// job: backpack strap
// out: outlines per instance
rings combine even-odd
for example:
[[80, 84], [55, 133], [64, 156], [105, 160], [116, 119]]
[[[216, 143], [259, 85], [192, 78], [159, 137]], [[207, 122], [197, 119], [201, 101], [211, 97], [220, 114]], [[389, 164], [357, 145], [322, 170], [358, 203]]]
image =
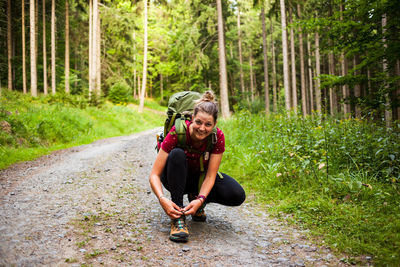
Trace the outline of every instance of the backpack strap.
[[175, 123], [176, 132], [178, 141], [178, 146], [182, 148], [186, 148], [186, 134], [187, 126], [184, 118], [180, 117], [178, 118], [176, 118]]

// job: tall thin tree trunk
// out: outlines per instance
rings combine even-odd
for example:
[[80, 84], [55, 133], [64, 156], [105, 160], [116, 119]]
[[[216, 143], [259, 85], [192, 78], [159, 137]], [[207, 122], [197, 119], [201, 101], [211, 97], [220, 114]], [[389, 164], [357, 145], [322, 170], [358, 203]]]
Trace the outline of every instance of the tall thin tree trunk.
[[[356, 83], [354, 87], [354, 95], [356, 99], [355, 110], [355, 117], [359, 119], [361, 118], [361, 109], [359, 103], [359, 99], [361, 95], [361, 87], [359, 83]], [[353, 68], [355, 69], [359, 61], [358, 55], [355, 55], [353, 59]], [[358, 70], [354, 70], [354, 76], [359, 75], [359, 71]]]
[[307, 34], [307, 41], [308, 59], [308, 64], [309, 82], [309, 87], [310, 105], [310, 113], [312, 113], [314, 109], [314, 95], [313, 82], [312, 63], [311, 56], [312, 58], [311, 44], [310, 40], [310, 36], [311, 35]]
[[90, 100], [93, 90], [93, 84], [92, 75], [93, 77], [92, 71], [92, 67], [93, 61], [92, 63], [93, 47], [93, 37], [92, 39], [93, 33], [93, 0], [89, 0], [89, 45], [88, 51], [89, 51], [88, 59], [89, 65], [88, 71], [89, 73], [89, 79], [88, 77], [89, 85], [89, 98]]
[[133, 91], [133, 96], [135, 100], [137, 96], [136, 94], [137, 86], [136, 74], [137, 76], [136, 65], [136, 31], [133, 31], [133, 51], [134, 55], [133, 59], [134, 69], [134, 74]]
[[[305, 64], [304, 59], [303, 35], [301, 27], [299, 27], [299, 38], [300, 68], [301, 89], [302, 109], [303, 116], [306, 116], [308, 113], [307, 101], [306, 88]], [[298, 17], [301, 18], [301, 9], [300, 4], [297, 4], [297, 7]]]
[[51, 19], [51, 72], [52, 73], [51, 75], [52, 79], [51, 80], [52, 92], [53, 96], [56, 92], [56, 58], [55, 35], [56, 26], [55, 23], [55, 0], [52, 0]]
[[44, 95], [46, 95], [48, 94], [47, 81], [47, 59], [46, 40], [46, 20], [45, 16], [46, 10], [45, 5], [46, 0], [43, 0], [42, 3], [42, 18], [43, 34], [42, 32], [43, 38], [43, 87]]
[[99, 6], [97, 2], [97, 8], [96, 13], [97, 11], [96, 31], [96, 53], [95, 57], [96, 63], [96, 72], [95, 70], [96, 76], [96, 91], [98, 99], [101, 95], [101, 23], [100, 19]]
[[261, 13], [262, 19], [262, 23], [263, 43], [263, 56], [264, 76], [264, 81], [265, 101], [265, 110], [266, 114], [269, 114], [270, 110], [269, 89], [269, 80], [268, 61], [268, 57], [267, 53], [268, 53], [267, 47], [266, 32], [265, 13], [264, 9], [264, 5], [262, 3]]
[[240, 19], [240, 11], [238, 6], [237, 15], [237, 19], [238, 37], [238, 43], [239, 57], [239, 61], [240, 67], [239, 65], [240, 71], [240, 86], [242, 95], [243, 95], [245, 91], [244, 82], [243, 66], [242, 51], [242, 46], [241, 33], [240, 24], [241, 26]]
[[[297, 113], [297, 104], [298, 106], [297, 99], [297, 89], [296, 72], [296, 68], [295, 51], [295, 47], [294, 32], [293, 27], [290, 27], [290, 34], [291, 54], [291, 60], [292, 88], [292, 104], [294, 112]], [[293, 22], [293, 15], [292, 8], [289, 8], [289, 21], [291, 25]]]
[[250, 53], [249, 59], [250, 71], [250, 80], [251, 96], [251, 102], [254, 102], [254, 85], [253, 72], [252, 55], [251, 50]]
[[36, 60], [35, 49], [36, 45], [35, 32], [36, 25], [35, 20], [35, 5], [34, 0], [30, 0], [30, 48], [30, 52], [31, 60], [30, 58], [31, 64], [31, 95], [35, 97], [37, 97], [37, 69]]
[[[337, 105], [337, 99], [336, 88], [335, 86], [331, 86], [329, 89], [330, 110], [330, 113], [332, 116], [336, 114], [338, 110]], [[329, 74], [333, 76], [335, 75], [335, 60], [334, 56], [333, 51], [330, 51], [328, 56]], [[333, 47], [332, 40], [329, 40], [330, 45], [329, 45], [332, 49]]]
[[[7, 7], [7, 41], [8, 61], [8, 89], [10, 92], [13, 88], [13, 80], [12, 61], [12, 34], [11, 15], [12, 17], [11, 10], [11, 0], [8, 0]], [[32, 17], [31, 19], [31, 24], [32, 22]], [[33, 24], [34, 22], [34, 17], [33, 19]]]
[[22, 63], [23, 81], [23, 93], [26, 94], [27, 92], [27, 88], [26, 69], [26, 49], [25, 30], [25, 0], [22, 0]]
[[273, 37], [273, 31], [272, 20], [271, 23], [271, 38], [272, 56], [272, 67], [273, 75], [272, 73], [273, 87], [273, 111], [276, 112], [277, 112], [277, 77], [276, 68], [275, 51], [275, 47]]
[[319, 34], [317, 31], [315, 34], [315, 50], [316, 70], [316, 84], [315, 88], [316, 104], [316, 109], [318, 113], [321, 113], [322, 108], [321, 105], [321, 97], [320, 80], [321, 68], [320, 63], [320, 59], [319, 40]]
[[291, 105], [290, 96], [289, 74], [289, 68], [288, 49], [287, 36], [286, 17], [285, 0], [280, 0], [281, 19], [282, 35], [282, 42], [283, 64], [283, 72], [284, 80], [285, 100], [285, 104], [286, 110], [290, 110]]
[[219, 62], [220, 84], [220, 101], [222, 117], [226, 118], [230, 116], [229, 106], [228, 91], [227, 85], [228, 85], [227, 79], [226, 60], [225, 46], [224, 35], [224, 23], [222, 13], [222, 5], [221, 0], [216, 0], [217, 4], [218, 29], [218, 42]]
[[65, 92], [68, 93], [70, 92], [69, 75], [70, 62], [69, 57], [69, 11], [68, 0], [66, 0], [65, 3]]
[[38, 50], [39, 36], [38, 32], [39, 24], [38, 26], [39, 6], [39, 0], [35, 0], [35, 23], [37, 24], [35, 28], [35, 36], [36, 44], [35, 48], [36, 62], [38, 62]]
[[[348, 117], [351, 113], [350, 105], [349, 102], [349, 98], [350, 94], [348, 85], [346, 84], [342, 86], [343, 102], [343, 106], [342, 106], [345, 117]], [[344, 53], [342, 50], [340, 58], [341, 62], [341, 69], [342, 73], [341, 74], [342, 76], [346, 76], [348, 71], [348, 66], [347, 61], [345, 57]], [[343, 3], [340, 3], [340, 21], [343, 21]]]
[[[387, 16], [388, 15], [384, 14], [382, 16], [382, 40], [384, 47], [384, 53], [383, 62], [382, 67], [383, 65], [383, 71], [385, 75], [385, 79], [388, 75], [388, 65], [387, 61], [386, 52], [388, 46], [385, 34], [386, 34]], [[386, 98], [385, 105], [385, 119], [386, 125], [388, 128], [391, 124], [392, 120], [392, 111], [391, 106], [389, 92], [385, 93], [385, 100]], [[385, 88], [388, 89], [388, 84], [386, 80], [385, 83]]]
[[147, 15], [148, 17], [148, 12], [147, 8], [148, 4], [147, 1], [149, 0], [145, 0], [144, 3], [144, 52], [143, 67], [143, 71], [142, 84], [140, 98], [139, 113], [143, 112], [145, 95], [146, 90], [147, 74], [147, 59], [148, 41], [147, 28], [148, 20]]

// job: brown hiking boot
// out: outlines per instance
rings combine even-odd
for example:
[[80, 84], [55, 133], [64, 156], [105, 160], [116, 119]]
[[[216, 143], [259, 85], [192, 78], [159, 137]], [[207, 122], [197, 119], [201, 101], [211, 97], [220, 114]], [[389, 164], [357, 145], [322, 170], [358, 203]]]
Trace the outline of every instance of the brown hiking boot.
[[[204, 202], [203, 205], [198, 209], [194, 215], [192, 215], [192, 220], [198, 222], [205, 222], [207, 217], [206, 216], [204, 209], [206, 205]], [[189, 192], [188, 197], [189, 202], [190, 202], [195, 199], [195, 196]]]
[[185, 217], [183, 214], [181, 217], [177, 219], [173, 219], [171, 223], [171, 227], [170, 236], [169, 235], [170, 240], [177, 242], [186, 242], [188, 241], [189, 233], [186, 223]]

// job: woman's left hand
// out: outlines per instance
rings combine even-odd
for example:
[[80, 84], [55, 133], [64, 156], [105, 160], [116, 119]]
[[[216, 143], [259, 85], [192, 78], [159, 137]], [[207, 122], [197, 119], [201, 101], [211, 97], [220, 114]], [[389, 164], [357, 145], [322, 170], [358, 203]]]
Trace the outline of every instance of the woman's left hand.
[[200, 208], [203, 203], [201, 199], [196, 199], [192, 201], [183, 209], [184, 214], [187, 215], [194, 215], [199, 208]]

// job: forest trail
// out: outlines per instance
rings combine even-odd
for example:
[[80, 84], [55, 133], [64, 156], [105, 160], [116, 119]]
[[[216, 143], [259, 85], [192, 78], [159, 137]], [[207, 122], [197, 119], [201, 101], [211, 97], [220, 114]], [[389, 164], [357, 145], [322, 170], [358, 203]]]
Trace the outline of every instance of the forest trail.
[[148, 181], [148, 176], [156, 155], [154, 148], [156, 129], [129, 136], [112, 138], [98, 141], [91, 144], [60, 151], [31, 162], [18, 164], [0, 172], [0, 183], [2, 188], [0, 196], [0, 266], [79, 266], [83, 265], [104, 266], [346, 266], [343, 262], [322, 244], [312, 243], [307, 231], [294, 228], [268, 215], [253, 202], [250, 195], [241, 207], [233, 208], [212, 204], [206, 207], [207, 223], [192, 222], [188, 217], [188, 224], [191, 235], [188, 243], [173, 243], [168, 238], [170, 223], [151, 191]]

